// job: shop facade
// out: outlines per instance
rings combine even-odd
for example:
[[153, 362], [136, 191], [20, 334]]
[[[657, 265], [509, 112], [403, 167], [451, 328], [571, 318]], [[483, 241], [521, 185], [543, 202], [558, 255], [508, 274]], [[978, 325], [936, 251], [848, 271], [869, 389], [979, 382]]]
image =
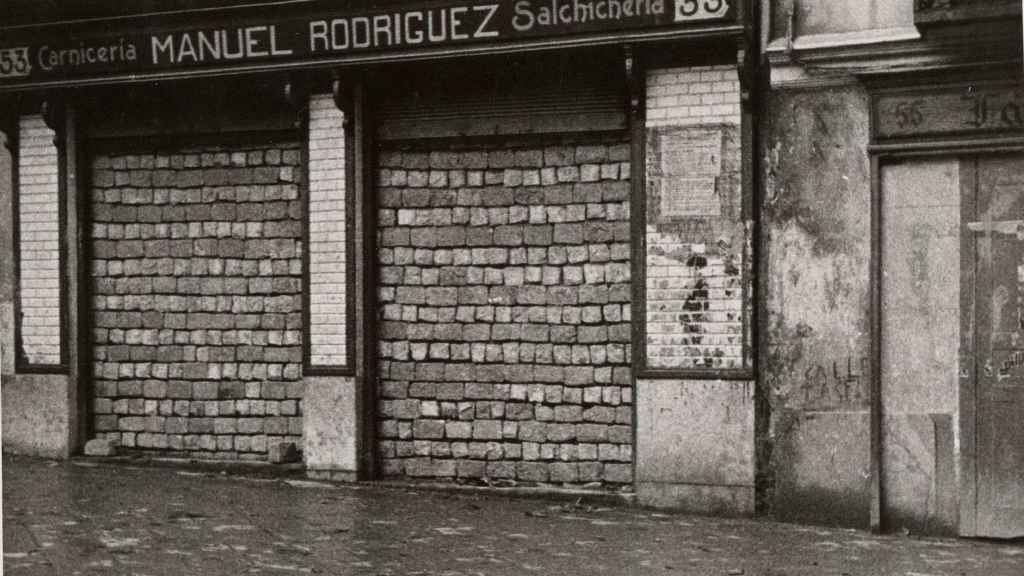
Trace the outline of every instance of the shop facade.
[[0, 31], [0, 123], [7, 152], [0, 154], [0, 312], [3, 318], [3, 449], [55, 458], [79, 454], [89, 439], [145, 455], [236, 461], [279, 461], [297, 455], [311, 477], [345, 480], [399, 478], [478, 484], [582, 487], [631, 492], [642, 504], [920, 533], [1012, 538], [1024, 532], [1019, 335], [1021, 120], [1020, 5], [1012, 2], [849, 2], [531, 1], [327, 3], [188, 0], [166, 13], [146, 13], [147, 2], [48, 15], [20, 7]]
[[310, 476], [335, 479], [402, 477], [490, 484], [533, 483], [632, 490], [643, 503], [744, 514], [755, 511], [754, 224], [752, 5], [742, 2], [600, 0], [572, 2], [354, 3], [341, 9], [316, 2], [270, 2], [251, 7], [196, 1], [173, 13], [78, 14], [73, 22], [22, 15], [0, 31], [0, 97], [4, 101], [3, 209], [3, 440], [5, 450], [60, 457], [78, 454], [90, 439], [149, 455], [226, 460], [279, 460], [294, 444]]

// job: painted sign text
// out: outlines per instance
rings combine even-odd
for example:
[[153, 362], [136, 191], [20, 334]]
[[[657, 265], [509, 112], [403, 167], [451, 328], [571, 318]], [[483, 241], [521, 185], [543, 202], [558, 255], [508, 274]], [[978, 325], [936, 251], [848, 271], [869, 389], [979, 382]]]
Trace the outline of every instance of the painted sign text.
[[[119, 31], [97, 26], [79, 35], [63, 33], [50, 37], [36, 29], [5, 30], [0, 38], [0, 88], [46, 82], [126, 76], [136, 78], [150, 74], [219, 67], [274, 65], [315, 60], [356, 58], [367, 52], [386, 57], [440, 47], [456, 49], [468, 45], [486, 46], [528, 40], [543, 40], [555, 45], [597, 34], [640, 34], [674, 28], [684, 31], [690, 23], [731, 23], [737, 11], [732, 0], [453, 0], [425, 4], [288, 16], [272, 20], [252, 11], [249, 18], [236, 11], [243, 24], [142, 32], [128, 20]], [[105, 31], [94, 37], [92, 30]]]

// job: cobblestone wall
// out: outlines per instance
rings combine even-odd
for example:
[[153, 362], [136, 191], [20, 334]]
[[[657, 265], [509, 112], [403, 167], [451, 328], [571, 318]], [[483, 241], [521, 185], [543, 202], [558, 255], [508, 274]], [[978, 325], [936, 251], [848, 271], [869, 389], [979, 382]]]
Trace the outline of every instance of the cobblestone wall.
[[93, 407], [96, 434], [117, 439], [127, 448], [164, 450], [206, 457], [264, 459], [268, 443], [278, 439], [300, 442], [302, 430], [301, 331], [301, 206], [299, 201], [300, 155], [297, 145], [200, 148], [153, 154], [99, 155], [92, 162], [92, 244], [94, 376]]
[[387, 149], [381, 155], [379, 177], [381, 347], [379, 420], [380, 454], [386, 475], [565, 483], [624, 483], [632, 481], [632, 393], [629, 364], [630, 336], [629, 148], [624, 142], [420, 152]]

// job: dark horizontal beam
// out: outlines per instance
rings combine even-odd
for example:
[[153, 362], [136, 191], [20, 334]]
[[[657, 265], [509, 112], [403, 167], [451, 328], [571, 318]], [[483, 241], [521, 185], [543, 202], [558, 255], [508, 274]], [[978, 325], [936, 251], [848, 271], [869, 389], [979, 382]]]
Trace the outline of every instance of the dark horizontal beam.
[[30, 81], [0, 85], [0, 93], [59, 88], [82, 87], [117, 84], [126, 84], [246, 75], [261, 73], [328, 69], [403, 62], [434, 61], [465, 57], [524, 53], [625, 44], [645, 44], [670, 41], [719, 39], [729, 41], [741, 41], [747, 29], [741, 25], [729, 25], [679, 29], [589, 35], [580, 37], [515, 41], [501, 44], [451, 47], [378, 53], [354, 54], [297, 61], [217, 66], [199, 69], [156, 71], [144, 74], [130, 73], [85, 78]]

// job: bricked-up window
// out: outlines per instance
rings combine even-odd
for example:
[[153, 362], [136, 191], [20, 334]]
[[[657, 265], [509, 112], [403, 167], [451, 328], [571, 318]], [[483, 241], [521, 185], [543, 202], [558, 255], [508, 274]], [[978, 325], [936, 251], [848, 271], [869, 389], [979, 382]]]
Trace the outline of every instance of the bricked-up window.
[[302, 224], [300, 144], [292, 132], [190, 137], [186, 140], [163, 139], [90, 141], [91, 159], [89, 270], [91, 275], [90, 317], [92, 426], [97, 436], [119, 441], [125, 449], [161, 450], [168, 455], [236, 460], [264, 460], [269, 446], [282, 441], [301, 443], [303, 426], [302, 333]]
[[344, 113], [338, 109], [332, 95], [312, 95], [309, 107], [308, 140], [308, 223], [307, 330], [308, 338], [306, 371], [344, 371], [352, 367], [348, 324], [352, 319], [348, 267], [350, 260], [348, 249], [350, 209], [346, 201], [347, 175], [345, 148]]
[[750, 368], [749, 337], [749, 229], [742, 215], [742, 180], [739, 82], [733, 66], [652, 70], [647, 77], [647, 106], [645, 138], [645, 183], [638, 235], [644, 244], [644, 259], [636, 264], [636, 275], [643, 279], [637, 300], [639, 313], [635, 318], [644, 337], [637, 350], [639, 372], [719, 377], [748, 374]]
[[39, 115], [21, 116], [19, 123], [17, 150], [17, 169], [16, 219], [18, 293], [16, 301], [17, 308], [18, 368], [25, 370], [56, 370], [63, 368], [62, 332], [61, 227], [62, 215], [60, 192], [60, 161], [58, 149], [54, 143], [54, 133]]
[[427, 142], [383, 144], [379, 149], [377, 179], [379, 238], [379, 278], [378, 451], [382, 474], [494, 481], [625, 484], [632, 481], [633, 395], [630, 364], [630, 148], [620, 135], [587, 134], [572, 139], [531, 136], [484, 142]]

